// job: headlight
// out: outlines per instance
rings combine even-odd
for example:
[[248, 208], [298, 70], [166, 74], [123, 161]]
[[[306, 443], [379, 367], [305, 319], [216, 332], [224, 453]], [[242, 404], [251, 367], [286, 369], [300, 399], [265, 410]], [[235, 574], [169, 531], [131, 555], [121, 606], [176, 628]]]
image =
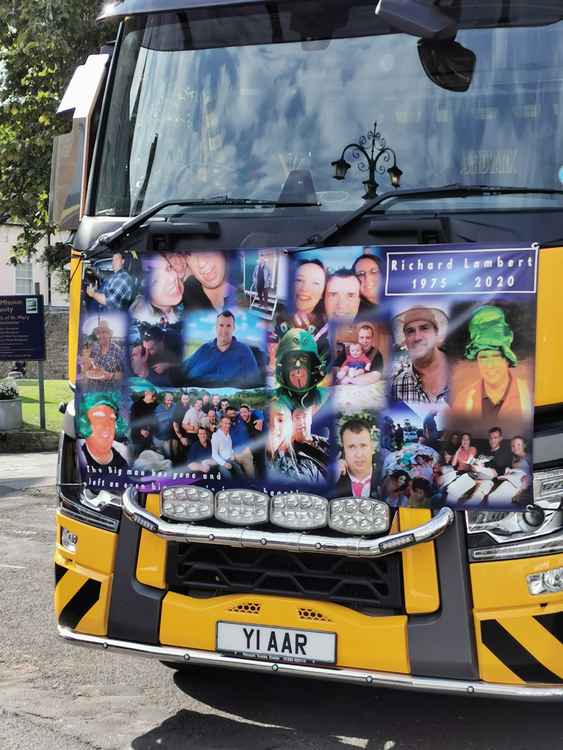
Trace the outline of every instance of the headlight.
[[327, 519], [328, 501], [324, 498], [313, 495], [297, 493], [290, 493], [272, 497], [270, 507], [270, 522], [285, 528], [299, 530], [320, 528], [327, 525]]
[[388, 505], [381, 501], [368, 498], [345, 498], [332, 500], [330, 504], [329, 521], [330, 528], [343, 533], [363, 535], [379, 533], [388, 530], [390, 513]]
[[161, 491], [161, 515], [179, 521], [193, 521], [207, 519], [213, 517], [214, 507], [214, 497], [213, 492], [205, 488], [193, 486], [180, 486], [176, 487], [168, 487]]
[[546, 593], [559, 593], [563, 591], [563, 568], [559, 567], [543, 572], [529, 575], [527, 578], [528, 590], [531, 595], [542, 595]]
[[466, 522], [468, 534], [469, 559], [473, 562], [500, 559], [511, 559], [553, 553], [563, 550], [563, 513], [562, 509], [563, 491], [563, 470], [556, 470], [534, 473], [534, 490], [535, 504], [517, 512], [496, 512], [481, 510], [466, 511]]
[[215, 508], [215, 517], [223, 522], [238, 525], [249, 525], [262, 523], [268, 520], [268, 496], [263, 493], [247, 490], [225, 490], [218, 493], [216, 497]]

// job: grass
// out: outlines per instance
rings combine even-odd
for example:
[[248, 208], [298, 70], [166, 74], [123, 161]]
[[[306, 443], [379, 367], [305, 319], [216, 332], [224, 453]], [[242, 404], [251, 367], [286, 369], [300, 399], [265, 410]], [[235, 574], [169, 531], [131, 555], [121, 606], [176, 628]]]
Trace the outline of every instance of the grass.
[[[73, 396], [66, 380], [45, 380], [45, 403], [46, 425], [46, 431], [59, 432], [62, 425], [62, 416], [58, 410], [59, 403], [63, 401], [68, 402]], [[39, 382], [35, 380], [22, 379], [16, 381], [22, 404], [22, 411], [24, 426], [24, 430], [40, 430], [39, 387]]]

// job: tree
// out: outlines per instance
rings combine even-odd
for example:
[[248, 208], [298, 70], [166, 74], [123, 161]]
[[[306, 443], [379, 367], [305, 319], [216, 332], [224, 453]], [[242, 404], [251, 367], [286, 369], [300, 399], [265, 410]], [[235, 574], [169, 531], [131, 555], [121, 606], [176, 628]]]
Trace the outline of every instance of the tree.
[[[89, 0], [0, 0], [0, 217], [8, 217], [23, 228], [13, 251], [13, 261], [36, 254], [38, 242], [56, 230], [48, 222], [48, 203], [52, 141], [66, 127], [55, 116], [58, 105], [76, 67], [84, 62], [89, 54], [95, 53], [107, 38], [108, 31], [96, 25], [95, 20], [102, 3]], [[56, 255], [50, 247], [46, 254], [47, 262]]]

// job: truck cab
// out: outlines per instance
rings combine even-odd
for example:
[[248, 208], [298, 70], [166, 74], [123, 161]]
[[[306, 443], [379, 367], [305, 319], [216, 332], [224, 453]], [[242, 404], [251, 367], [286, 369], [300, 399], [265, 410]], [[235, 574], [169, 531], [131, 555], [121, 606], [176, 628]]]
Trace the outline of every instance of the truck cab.
[[[563, 306], [559, 289], [563, 271], [563, 153], [561, 149], [563, 16], [559, 3], [395, 0], [300, 0], [256, 1], [122, 0], [106, 6], [100, 20], [108, 23], [115, 40], [78, 69], [58, 109], [70, 129], [54, 143], [51, 218], [71, 235], [69, 374], [77, 395], [66, 411], [59, 452], [55, 608], [60, 636], [78, 645], [149, 656], [182, 669], [196, 663], [378, 686], [520, 699], [559, 700], [563, 697], [563, 461]], [[483, 393], [479, 408], [467, 406], [480, 352], [502, 354], [522, 403], [521, 422], [503, 422], [508, 389], [498, 403]], [[439, 338], [432, 351], [451, 376], [448, 387], [428, 386], [407, 339], [413, 324], [424, 324]], [[413, 371], [423, 395], [393, 397], [395, 381]], [[507, 444], [507, 465], [490, 469], [496, 439]], [[362, 475], [362, 451], [368, 451], [369, 470]]]

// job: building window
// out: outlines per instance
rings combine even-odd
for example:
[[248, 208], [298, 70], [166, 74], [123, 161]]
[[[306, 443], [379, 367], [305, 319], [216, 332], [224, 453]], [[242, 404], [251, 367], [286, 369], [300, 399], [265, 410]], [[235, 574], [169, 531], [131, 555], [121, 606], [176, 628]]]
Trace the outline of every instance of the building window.
[[33, 271], [31, 263], [18, 263], [15, 267], [15, 279], [16, 283], [15, 294], [33, 294]]

